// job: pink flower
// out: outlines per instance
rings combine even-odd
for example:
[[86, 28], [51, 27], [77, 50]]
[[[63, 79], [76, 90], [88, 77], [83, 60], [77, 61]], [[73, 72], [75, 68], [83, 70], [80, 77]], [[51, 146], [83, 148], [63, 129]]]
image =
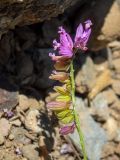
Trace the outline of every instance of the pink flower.
[[61, 128], [59, 132], [61, 133], [59, 134], [66, 135], [70, 133], [73, 133], [75, 128], [75, 123], [73, 122], [72, 124], [68, 125], [66, 125], [62, 127]]
[[51, 110], [56, 111], [66, 109], [70, 107], [70, 102], [56, 101], [52, 101], [48, 103], [47, 104], [47, 108]]
[[65, 30], [65, 29], [62, 28], [64, 27], [59, 27], [59, 31], [58, 32], [60, 35], [60, 43], [59, 43], [55, 40], [54, 39], [53, 44], [54, 50], [58, 49], [60, 57], [61, 56], [72, 57], [73, 55], [73, 42], [70, 36]]
[[88, 20], [84, 22], [85, 24], [83, 29], [83, 25], [80, 23], [78, 27], [76, 32], [75, 39], [74, 47], [82, 50], [87, 50], [86, 44], [87, 44], [89, 37], [91, 33], [91, 28], [90, 28], [92, 24], [91, 20]]

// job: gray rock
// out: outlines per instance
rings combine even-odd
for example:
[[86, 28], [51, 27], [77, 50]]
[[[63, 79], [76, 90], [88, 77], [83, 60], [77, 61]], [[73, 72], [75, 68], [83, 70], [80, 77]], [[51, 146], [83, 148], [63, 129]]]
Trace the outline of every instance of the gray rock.
[[[101, 152], [104, 145], [107, 139], [106, 133], [105, 132], [94, 120], [90, 115], [88, 112], [87, 107], [86, 109], [84, 103], [81, 98], [76, 98], [76, 108], [79, 114], [81, 124], [81, 128], [83, 132], [85, 140], [85, 144], [88, 158], [90, 160], [100, 160]], [[79, 138], [77, 131], [76, 132], [76, 129], [74, 133], [69, 135], [71, 139], [78, 148], [80, 149]]]
[[37, 53], [36, 51], [33, 56], [34, 56], [33, 59], [35, 64], [36, 64], [35, 68], [37, 76], [36, 75], [36, 80], [34, 84], [37, 88], [44, 89], [51, 87], [55, 82], [55, 81], [49, 79], [49, 77], [53, 69], [53, 63], [50, 57], [49, 58], [49, 53], [54, 51], [51, 49], [39, 49], [38, 51], [37, 49]]
[[39, 153], [36, 149], [36, 146], [29, 144], [31, 145], [26, 145], [22, 147], [22, 150], [23, 156], [29, 160], [39, 160]]
[[33, 63], [30, 56], [29, 55], [24, 53], [25, 52], [20, 52], [17, 56], [17, 64], [16, 68], [18, 76], [17, 78], [18, 78], [19, 83], [21, 83], [21, 85], [28, 84], [30, 84], [32, 80], [33, 76], [32, 77], [33, 73]]
[[11, 132], [10, 136], [11, 134], [14, 138], [14, 140], [16, 143], [27, 144], [28, 144], [32, 141], [30, 139], [25, 136], [28, 132], [24, 129], [20, 127], [13, 127], [11, 131]]
[[50, 17], [54, 17], [61, 13], [63, 13], [65, 9], [71, 6], [77, 2], [79, 0], [63, 0], [65, 1], [57, 0], [38, 0], [40, 1], [34, 0], [21, 1], [11, 0], [7, 0], [3, 1], [0, 1], [0, 35], [1, 35], [10, 29], [14, 29], [16, 25], [19, 26], [23, 25], [27, 25], [35, 23], [46, 20], [46, 19], [50, 19]]
[[107, 120], [109, 117], [109, 110], [107, 101], [104, 96], [104, 94], [100, 93], [94, 98], [94, 99], [91, 103], [91, 110], [92, 114], [97, 116], [99, 119], [100, 120]]
[[82, 69], [79, 69], [78, 74], [77, 72], [75, 80], [77, 87], [77, 91], [80, 92], [79, 90], [81, 89], [81, 86], [86, 86], [89, 90], [94, 86], [96, 78], [96, 73], [95, 66], [93, 62], [91, 57], [86, 57], [85, 63], [83, 63]]
[[14, 108], [18, 103], [18, 96], [17, 87], [10, 83], [4, 76], [0, 76], [0, 110], [6, 109], [10, 110]]

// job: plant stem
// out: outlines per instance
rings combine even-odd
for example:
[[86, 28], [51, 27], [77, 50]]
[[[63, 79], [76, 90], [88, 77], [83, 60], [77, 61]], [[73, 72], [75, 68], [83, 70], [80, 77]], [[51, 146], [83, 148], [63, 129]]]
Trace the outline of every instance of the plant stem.
[[84, 160], [87, 160], [87, 156], [85, 148], [84, 137], [82, 131], [81, 132], [80, 121], [78, 115], [76, 111], [76, 107], [74, 106], [76, 106], [75, 93], [75, 86], [74, 73], [73, 60], [72, 61], [70, 67], [70, 71], [71, 85], [71, 91], [72, 101], [73, 107], [74, 117], [76, 125], [77, 130], [79, 135], [80, 142], [83, 154], [83, 156]]

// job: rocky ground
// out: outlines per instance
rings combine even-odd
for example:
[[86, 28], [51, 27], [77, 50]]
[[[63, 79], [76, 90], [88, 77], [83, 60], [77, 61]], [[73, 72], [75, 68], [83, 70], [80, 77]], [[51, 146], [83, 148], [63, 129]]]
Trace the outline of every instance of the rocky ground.
[[[56, 97], [56, 94], [51, 90], [56, 83], [48, 78], [53, 68], [53, 64], [48, 55], [49, 52], [52, 51], [52, 40], [57, 37], [57, 26], [64, 25], [67, 30], [73, 35], [74, 35], [77, 18], [73, 25], [73, 16], [68, 16], [70, 12], [69, 9], [65, 14], [44, 22], [27, 26], [17, 27], [3, 35], [0, 41], [0, 160], [45, 160], [49, 159], [54, 160], [63, 160], [67, 159], [72, 160], [82, 160], [82, 154], [78, 142], [78, 136], [76, 130], [74, 134], [63, 137], [59, 135], [59, 123], [53, 113], [49, 112], [46, 108], [46, 103]], [[75, 61], [76, 75], [75, 79], [76, 83], [76, 104], [81, 122], [81, 127], [84, 133], [87, 153], [89, 160], [120, 160], [120, 38], [113, 39], [103, 48], [98, 50], [98, 44], [95, 44], [93, 48], [92, 47], [85, 53], [78, 52]]]

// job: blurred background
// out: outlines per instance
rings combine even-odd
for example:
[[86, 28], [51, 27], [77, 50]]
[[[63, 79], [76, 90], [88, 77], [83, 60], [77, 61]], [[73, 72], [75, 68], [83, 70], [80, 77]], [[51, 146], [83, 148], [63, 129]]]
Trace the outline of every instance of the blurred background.
[[58, 27], [63, 26], [70, 35], [74, 38], [78, 24], [90, 19], [93, 23], [92, 27], [92, 31], [88, 45], [88, 49], [84, 54], [82, 51], [78, 51], [74, 62], [75, 68], [76, 96], [76, 104], [81, 122], [81, 127], [84, 134], [88, 160], [120, 160], [120, 0], [48, 0], [1, 0], [0, 3], [0, 160], [67, 160], [82, 160], [82, 153], [79, 143], [79, 139], [76, 131], [72, 134], [65, 136], [59, 135], [59, 123], [54, 114], [46, 109], [46, 103], [54, 99], [58, 95], [52, 91], [53, 87], [58, 83], [48, 78], [53, 69], [53, 63], [49, 56], [49, 52], [53, 52], [52, 43], [53, 40], [58, 38]]

